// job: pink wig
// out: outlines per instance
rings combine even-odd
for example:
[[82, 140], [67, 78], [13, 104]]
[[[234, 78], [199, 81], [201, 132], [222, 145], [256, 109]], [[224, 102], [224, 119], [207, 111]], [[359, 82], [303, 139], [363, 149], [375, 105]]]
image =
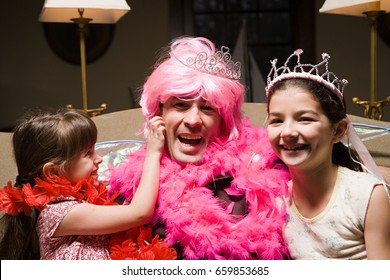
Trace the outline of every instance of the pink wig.
[[[216, 53], [216, 48], [212, 42], [205, 38], [182, 37], [175, 40], [170, 44], [170, 47], [165, 55], [156, 66], [144, 85], [140, 103], [144, 116], [147, 121], [156, 115], [160, 115], [161, 104], [164, 104], [170, 97], [183, 98], [201, 98], [207, 101], [209, 105], [217, 110], [222, 119], [223, 126], [222, 129], [224, 136], [233, 139], [237, 137], [242, 124], [242, 115], [241, 108], [244, 96], [244, 86], [237, 80], [227, 78], [200, 71], [185, 65], [185, 61], [189, 58], [193, 58], [200, 53], [206, 53], [208, 56]], [[145, 133], [147, 133], [145, 125]]]

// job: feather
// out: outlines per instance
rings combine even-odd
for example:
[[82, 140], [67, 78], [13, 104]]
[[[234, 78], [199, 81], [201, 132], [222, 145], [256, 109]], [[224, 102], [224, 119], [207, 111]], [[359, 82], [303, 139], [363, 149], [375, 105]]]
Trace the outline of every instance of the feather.
[[[282, 231], [286, 218], [285, 207], [280, 206], [280, 201], [284, 201], [288, 197], [287, 182], [290, 178], [287, 169], [280, 165], [276, 165], [277, 159], [270, 146], [265, 130], [245, 123], [238, 138], [224, 143], [216, 141], [208, 146], [204, 153], [201, 161], [197, 164], [188, 164], [183, 167], [164, 154], [161, 161], [160, 188], [156, 210], [154, 214], [153, 222], [159, 221], [165, 224], [166, 230], [166, 237], [165, 242], [170, 246], [178, 242], [183, 246], [183, 251], [185, 259], [282, 259], [288, 257], [288, 250], [283, 238]], [[131, 198], [141, 177], [143, 160], [146, 151], [142, 150], [129, 155], [129, 160], [111, 173], [111, 191], [120, 191], [127, 199]], [[230, 215], [233, 205], [223, 205], [219, 199], [213, 196], [213, 192], [205, 186], [219, 176], [230, 176], [234, 178], [227, 193], [234, 194], [245, 194], [248, 206], [248, 214], [239, 220], [234, 216]]]

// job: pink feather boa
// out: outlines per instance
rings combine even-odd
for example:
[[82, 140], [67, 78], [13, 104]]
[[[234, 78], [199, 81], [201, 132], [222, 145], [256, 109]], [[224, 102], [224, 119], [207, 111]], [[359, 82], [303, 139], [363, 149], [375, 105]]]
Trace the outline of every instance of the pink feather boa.
[[[185, 259], [285, 259], [289, 255], [282, 233], [286, 217], [285, 199], [288, 195], [286, 183], [289, 179], [289, 175], [286, 169], [280, 164], [276, 163], [277, 158], [273, 152], [268, 140], [265, 130], [253, 126], [246, 123], [243, 128], [238, 139], [223, 143], [217, 140], [207, 148], [200, 163], [196, 165], [188, 163], [184, 168], [164, 154], [161, 161], [160, 189], [153, 223], [159, 221], [164, 223], [166, 228], [166, 242], [170, 247], [179, 241], [183, 247]], [[112, 170], [109, 184], [112, 192], [118, 191], [129, 201], [133, 196], [141, 176], [145, 150], [141, 149], [135, 153], [129, 155], [129, 161]], [[245, 194], [248, 205], [248, 215], [238, 220], [222, 207], [219, 199], [214, 197], [212, 191], [204, 186], [220, 176], [230, 175], [234, 178], [228, 193]]]

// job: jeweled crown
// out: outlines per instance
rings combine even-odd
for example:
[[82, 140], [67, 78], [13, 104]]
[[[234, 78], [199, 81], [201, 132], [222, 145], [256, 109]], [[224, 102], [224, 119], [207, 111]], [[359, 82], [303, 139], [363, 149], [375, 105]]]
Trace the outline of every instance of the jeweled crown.
[[241, 63], [233, 61], [228, 47], [224, 46], [214, 54], [210, 55], [204, 52], [197, 53], [195, 57], [189, 57], [184, 61], [174, 55], [176, 59], [186, 66], [202, 72], [230, 79], [239, 80], [241, 75]]
[[[294, 78], [300, 78], [313, 80], [322, 84], [328, 88], [338, 96], [343, 101], [343, 94], [344, 88], [349, 82], [345, 79], [339, 79], [334, 73], [329, 71], [328, 67], [328, 63], [330, 56], [326, 53], [322, 53], [322, 61], [315, 65], [311, 64], [302, 64], [300, 61], [300, 57], [304, 50], [299, 49], [289, 56], [283, 66], [277, 68], [277, 59], [272, 60], [271, 63], [272, 66], [270, 72], [267, 77], [266, 95], [268, 96], [269, 92], [276, 83], [285, 79]], [[287, 65], [292, 62], [293, 58], [296, 58], [296, 65], [294, 66]], [[320, 72], [322, 68], [325, 68], [322, 74]]]

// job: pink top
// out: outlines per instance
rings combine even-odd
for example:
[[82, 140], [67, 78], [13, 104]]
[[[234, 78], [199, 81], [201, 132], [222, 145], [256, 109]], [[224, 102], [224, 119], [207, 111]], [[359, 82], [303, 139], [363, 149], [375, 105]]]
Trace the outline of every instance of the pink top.
[[73, 207], [82, 202], [70, 198], [66, 200], [57, 201], [46, 205], [38, 217], [36, 228], [40, 244], [40, 254], [42, 260], [105, 260], [110, 259], [108, 248], [108, 244], [110, 235], [74, 235], [58, 237], [52, 237], [58, 226], [63, 219], [70, 211]]

